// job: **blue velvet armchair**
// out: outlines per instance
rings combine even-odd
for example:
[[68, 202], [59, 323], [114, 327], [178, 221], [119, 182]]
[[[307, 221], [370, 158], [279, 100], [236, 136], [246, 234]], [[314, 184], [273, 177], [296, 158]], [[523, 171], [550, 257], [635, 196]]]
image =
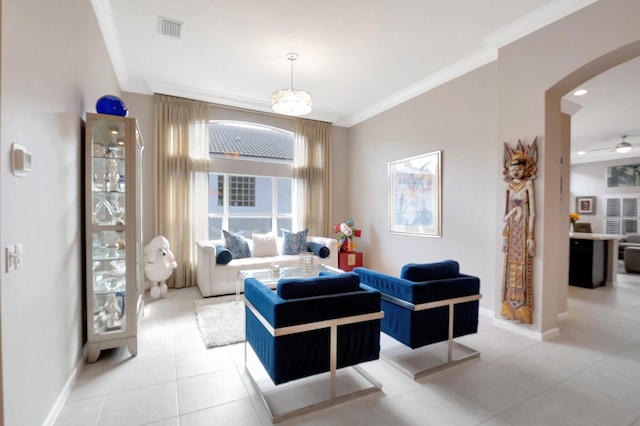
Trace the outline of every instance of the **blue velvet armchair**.
[[[328, 399], [319, 404], [314, 404], [314, 409], [333, 404], [344, 398], [336, 396], [336, 370], [352, 366], [372, 384], [359, 393], [369, 393], [380, 389], [380, 385], [362, 370], [357, 368], [357, 364], [378, 359], [380, 351], [380, 324], [382, 316], [380, 293], [376, 290], [360, 287], [358, 274], [344, 273], [307, 278], [296, 278], [280, 279], [275, 292], [254, 278], [246, 278], [245, 283], [246, 327], [246, 340], [275, 385], [322, 373], [330, 373], [330, 390]], [[304, 407], [281, 414], [263, 397], [274, 422], [308, 409]]]
[[[384, 315], [381, 328], [384, 333], [412, 349], [441, 342], [448, 342], [447, 360], [441, 365], [422, 371], [409, 371], [396, 363], [394, 365], [411, 377], [415, 378], [435, 371], [443, 366], [479, 355], [476, 351], [454, 342], [454, 338], [477, 332], [480, 291], [480, 280], [476, 277], [460, 273], [458, 262], [451, 260], [425, 264], [408, 264], [403, 267], [399, 278], [361, 267], [353, 270], [359, 276], [362, 285], [378, 290], [382, 293], [382, 308]], [[382, 357], [394, 363], [394, 359]], [[454, 354], [454, 350], [463, 355]]]

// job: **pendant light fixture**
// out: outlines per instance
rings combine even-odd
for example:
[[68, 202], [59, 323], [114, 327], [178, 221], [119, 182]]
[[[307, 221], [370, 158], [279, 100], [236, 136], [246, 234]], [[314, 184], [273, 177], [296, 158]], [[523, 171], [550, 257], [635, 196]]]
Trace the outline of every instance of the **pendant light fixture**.
[[301, 116], [310, 113], [312, 109], [312, 99], [310, 94], [305, 91], [293, 88], [293, 63], [299, 56], [295, 53], [289, 53], [285, 56], [291, 63], [291, 88], [287, 89], [282, 89], [275, 91], [272, 95], [272, 107], [275, 112], [286, 115], [293, 116]]

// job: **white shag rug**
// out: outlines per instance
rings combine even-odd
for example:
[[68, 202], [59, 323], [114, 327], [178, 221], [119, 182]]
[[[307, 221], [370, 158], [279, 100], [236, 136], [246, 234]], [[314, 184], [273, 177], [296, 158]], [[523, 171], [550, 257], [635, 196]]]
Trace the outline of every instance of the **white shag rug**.
[[242, 297], [236, 303], [234, 295], [230, 297], [221, 297], [198, 300], [194, 301], [196, 313], [196, 320], [206, 347], [209, 348], [241, 342], [245, 341], [245, 306]]

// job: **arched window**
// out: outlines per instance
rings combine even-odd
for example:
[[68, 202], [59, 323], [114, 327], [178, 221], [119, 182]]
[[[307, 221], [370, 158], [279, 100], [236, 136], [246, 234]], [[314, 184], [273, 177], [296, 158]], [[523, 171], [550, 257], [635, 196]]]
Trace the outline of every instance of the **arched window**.
[[221, 230], [239, 233], [248, 238], [253, 234], [261, 234], [273, 231], [278, 235], [280, 228], [291, 229], [292, 220], [293, 132], [259, 124], [235, 121], [211, 121], [209, 127], [210, 172], [209, 177], [209, 239], [221, 239]]

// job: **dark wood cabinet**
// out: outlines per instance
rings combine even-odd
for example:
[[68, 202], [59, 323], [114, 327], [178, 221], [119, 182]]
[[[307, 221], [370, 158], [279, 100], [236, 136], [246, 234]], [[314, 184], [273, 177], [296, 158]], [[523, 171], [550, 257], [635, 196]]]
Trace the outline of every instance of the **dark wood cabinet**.
[[589, 288], [593, 288], [606, 285], [607, 267], [606, 257], [607, 255], [607, 242], [602, 240], [596, 240], [578, 239], [570, 238], [570, 252], [569, 283], [570, 285]]

